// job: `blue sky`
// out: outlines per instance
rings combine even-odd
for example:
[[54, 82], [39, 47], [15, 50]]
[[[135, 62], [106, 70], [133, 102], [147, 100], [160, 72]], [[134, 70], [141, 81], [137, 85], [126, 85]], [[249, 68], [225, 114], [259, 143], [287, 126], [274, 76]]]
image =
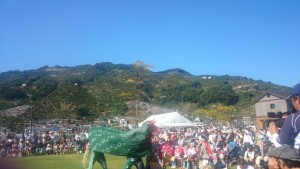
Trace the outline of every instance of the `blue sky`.
[[269, 81], [276, 84], [290, 87], [300, 82], [299, 68], [300, 52], [300, 0], [283, 1], [263, 0], [25, 0], [0, 0], [0, 72], [12, 70], [24, 70], [35, 69], [47, 65], [74, 66], [84, 64], [92, 64], [100, 62], [111, 62], [117, 64], [131, 64], [138, 60], [153, 65], [152, 71], [160, 71], [175, 68], [181, 68], [195, 75], [220, 75], [243, 76], [257, 80]]

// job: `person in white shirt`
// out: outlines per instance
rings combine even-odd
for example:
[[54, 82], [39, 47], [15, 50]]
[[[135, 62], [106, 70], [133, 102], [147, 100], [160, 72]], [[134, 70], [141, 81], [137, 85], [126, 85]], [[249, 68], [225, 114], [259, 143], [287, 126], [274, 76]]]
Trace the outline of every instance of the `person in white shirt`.
[[251, 136], [248, 130], [249, 129], [246, 129], [243, 137], [243, 144], [245, 148], [246, 149], [252, 145], [253, 145], [253, 141]]
[[255, 152], [254, 152], [252, 147], [248, 147], [244, 155], [244, 157], [245, 161], [249, 164], [254, 164], [255, 158]]
[[214, 146], [216, 143], [216, 138], [217, 134], [216, 136], [216, 131], [210, 131], [209, 134], [209, 142], [213, 144]]

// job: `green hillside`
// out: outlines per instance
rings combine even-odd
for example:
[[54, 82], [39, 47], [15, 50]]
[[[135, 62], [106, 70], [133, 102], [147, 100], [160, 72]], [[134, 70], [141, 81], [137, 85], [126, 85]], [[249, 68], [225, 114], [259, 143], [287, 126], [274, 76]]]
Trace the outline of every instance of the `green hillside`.
[[[2, 126], [8, 123], [20, 123], [28, 121], [30, 117], [29, 109], [24, 113], [15, 117], [8, 117], [3, 115], [3, 112], [15, 107], [23, 105], [28, 105], [33, 106], [34, 116], [35, 120], [47, 118], [64, 118], [90, 120], [100, 117], [127, 116], [133, 115], [135, 110], [126, 103], [136, 100], [147, 103], [153, 106], [180, 111], [185, 113], [191, 117], [199, 115], [205, 111], [213, 109], [217, 106], [226, 110], [228, 115], [254, 115], [253, 105], [255, 100], [263, 93], [268, 91], [277, 92], [287, 92], [289, 88], [268, 82], [258, 81], [245, 77], [224, 75], [224, 76], [205, 75], [195, 76], [181, 69], [175, 69], [158, 72], [152, 72], [147, 69], [147, 65], [134, 63], [130, 65], [120, 64], [114, 64], [105, 62], [92, 65], [83, 65], [72, 67], [63, 67], [59, 66], [51, 67], [45, 66], [36, 70], [22, 71], [13, 71], [5, 72], [0, 74], [0, 111], [1, 119], [0, 123]], [[149, 111], [143, 111], [149, 113], [156, 113]]]

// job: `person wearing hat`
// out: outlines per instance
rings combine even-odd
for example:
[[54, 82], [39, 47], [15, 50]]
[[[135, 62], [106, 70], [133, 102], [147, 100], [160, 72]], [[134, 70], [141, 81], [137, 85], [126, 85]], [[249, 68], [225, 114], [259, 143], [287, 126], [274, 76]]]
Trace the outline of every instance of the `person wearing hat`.
[[299, 150], [293, 147], [285, 145], [282, 146], [277, 148], [270, 151], [269, 152], [268, 154], [270, 158], [268, 162], [268, 167], [271, 169], [300, 169], [300, 159]]
[[294, 110], [296, 110], [296, 113], [293, 113], [289, 115], [288, 116], [284, 121], [282, 128], [281, 129], [279, 134], [278, 129], [277, 127], [276, 127], [274, 122], [271, 122], [268, 129], [271, 135], [270, 141], [274, 143], [275, 147], [278, 147], [284, 145], [289, 145], [293, 146], [297, 149], [299, 149], [300, 143], [300, 137], [299, 133], [300, 129], [300, 83], [293, 87], [289, 96], [287, 99], [290, 99], [292, 103]]

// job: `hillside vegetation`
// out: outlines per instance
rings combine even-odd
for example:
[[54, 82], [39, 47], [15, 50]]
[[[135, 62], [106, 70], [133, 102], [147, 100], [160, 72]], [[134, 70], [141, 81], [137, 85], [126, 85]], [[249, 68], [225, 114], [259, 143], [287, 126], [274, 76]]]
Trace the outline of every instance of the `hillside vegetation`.
[[[13, 117], [4, 116], [2, 112], [15, 107], [25, 105], [33, 106], [33, 120], [49, 118], [61, 118], [90, 120], [101, 117], [126, 116], [136, 116], [136, 106], [128, 106], [136, 100], [140, 102], [148, 103], [149, 105], [182, 112], [190, 118], [201, 115], [204, 116], [210, 116], [219, 121], [224, 120], [230, 120], [230, 118], [245, 115], [254, 115], [253, 103], [262, 93], [270, 91], [275, 92], [287, 92], [289, 88], [274, 84], [270, 82], [258, 81], [245, 77], [224, 75], [224, 76], [205, 75], [195, 76], [181, 69], [173, 69], [160, 72], [155, 72], [149, 71], [148, 66], [139, 61], [129, 65], [122, 64], [102, 63], [98, 63], [94, 65], [83, 65], [72, 67], [63, 67], [59, 66], [51, 67], [45, 66], [36, 70], [20, 71], [13, 71], [5, 72], [0, 74], [0, 105], [1, 125], [14, 124], [22, 124], [29, 121], [30, 115], [30, 109], [20, 115]], [[149, 108], [146, 110], [142, 110], [138, 117], [139, 118], [155, 113], [153, 109]]]

